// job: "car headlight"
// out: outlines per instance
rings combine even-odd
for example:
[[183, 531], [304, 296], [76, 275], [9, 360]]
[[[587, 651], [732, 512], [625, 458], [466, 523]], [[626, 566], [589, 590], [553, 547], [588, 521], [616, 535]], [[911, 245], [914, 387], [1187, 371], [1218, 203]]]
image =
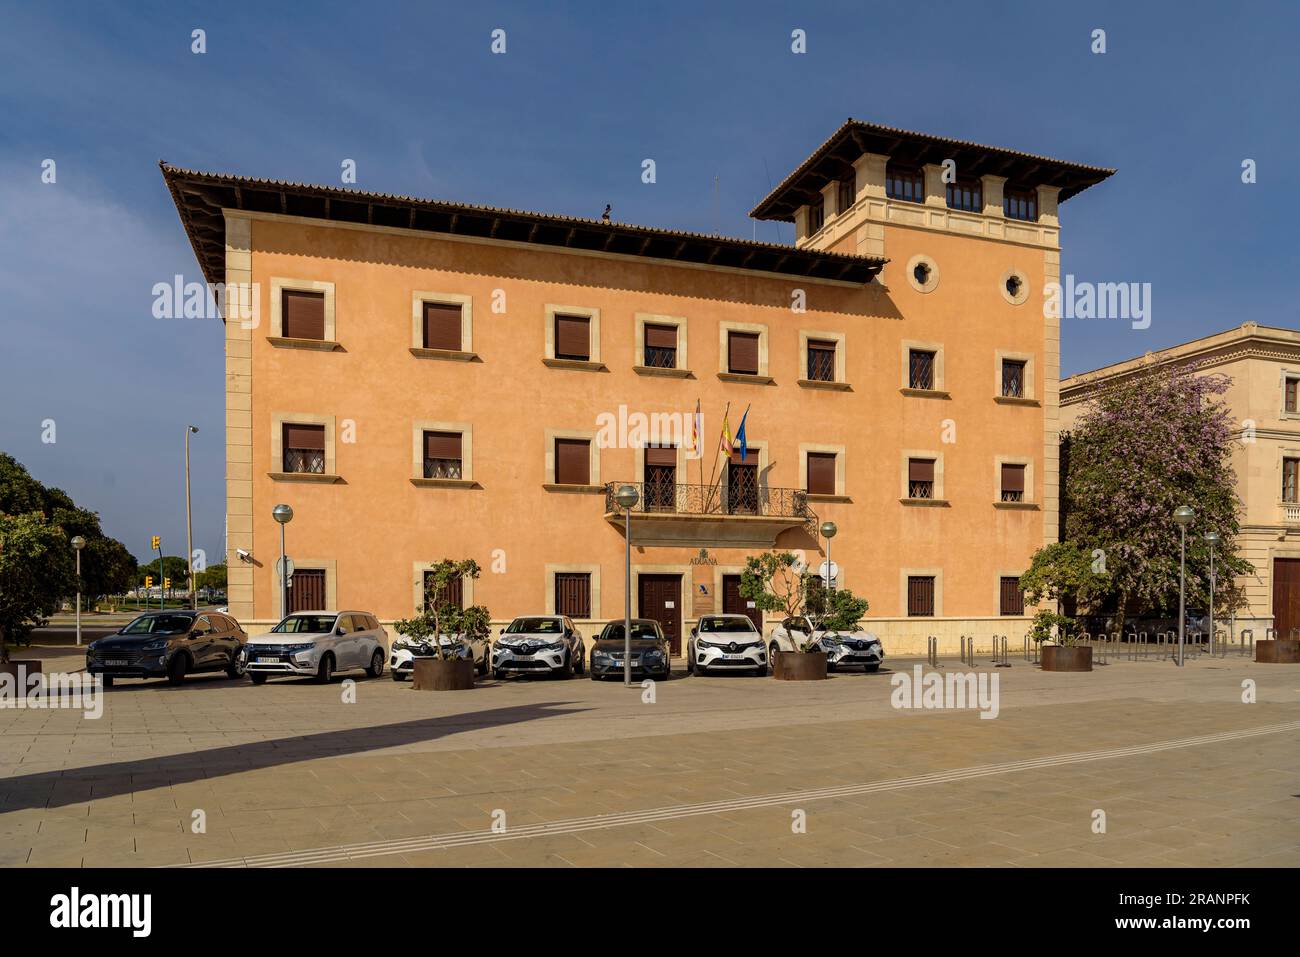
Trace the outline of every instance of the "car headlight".
[[142, 650], [155, 652], [165, 650], [167, 646], [167, 641], [163, 640], [159, 640], [146, 643], [142, 646]]
[[646, 651], [643, 657], [647, 660], [658, 660], [663, 657], [662, 650], [654, 649]]
[[541, 646], [543, 650], [550, 651], [559, 651], [564, 648], [564, 644], [560, 642], [546, 644]]

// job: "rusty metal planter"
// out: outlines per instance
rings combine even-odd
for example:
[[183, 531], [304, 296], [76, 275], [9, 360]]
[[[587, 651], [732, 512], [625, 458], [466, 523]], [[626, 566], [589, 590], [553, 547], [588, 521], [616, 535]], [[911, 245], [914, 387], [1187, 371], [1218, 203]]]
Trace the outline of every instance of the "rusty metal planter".
[[459, 659], [445, 660], [437, 658], [416, 658], [413, 663], [412, 678], [412, 690], [421, 691], [444, 691], [469, 690], [474, 688], [475, 666], [471, 659]]
[[778, 651], [774, 658], [773, 676], [779, 680], [821, 680], [827, 678], [827, 656], [825, 652], [790, 652]]
[[1041, 670], [1059, 672], [1092, 672], [1092, 648], [1088, 646], [1072, 646], [1044, 645], [1041, 649]]
[[1256, 663], [1300, 663], [1300, 640], [1292, 639], [1268, 639], [1255, 642], [1256, 656]]

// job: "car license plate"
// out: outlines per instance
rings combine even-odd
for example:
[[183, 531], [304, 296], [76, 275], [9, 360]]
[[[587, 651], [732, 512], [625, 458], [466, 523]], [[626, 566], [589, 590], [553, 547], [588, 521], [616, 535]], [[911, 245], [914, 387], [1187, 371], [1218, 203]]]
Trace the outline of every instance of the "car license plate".
[[726, 654], [722, 657], [726, 660], [744, 660], [745, 656], [741, 654]]
[[260, 663], [274, 663], [280, 660], [278, 656], [260, 656], [255, 660]]
[[128, 665], [128, 661], [121, 659], [111, 659], [104, 662], [105, 665], [111, 667], [124, 667]]

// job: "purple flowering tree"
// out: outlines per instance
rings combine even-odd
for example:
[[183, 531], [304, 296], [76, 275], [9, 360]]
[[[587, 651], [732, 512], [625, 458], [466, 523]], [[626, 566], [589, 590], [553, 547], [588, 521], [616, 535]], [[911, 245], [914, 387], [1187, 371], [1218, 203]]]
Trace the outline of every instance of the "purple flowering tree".
[[[1104, 387], [1090, 400], [1074, 431], [1063, 442], [1065, 541], [1089, 558], [1093, 571], [1105, 582], [1102, 589], [1069, 589], [1086, 604], [1096, 604], [1101, 597], [1114, 600], [1119, 624], [1127, 613], [1177, 610], [1180, 532], [1171, 515], [1179, 505], [1190, 505], [1196, 517], [1187, 528], [1187, 593], [1189, 606], [1205, 607], [1209, 599], [1209, 548], [1202, 536], [1213, 528], [1222, 538], [1216, 549], [1216, 612], [1227, 613], [1243, 604], [1233, 577], [1254, 571], [1236, 552], [1240, 510], [1232, 459], [1234, 423], [1222, 399], [1231, 381], [1222, 375], [1198, 373], [1195, 367], [1153, 366]], [[1062, 579], [1078, 573], [1076, 561]]]

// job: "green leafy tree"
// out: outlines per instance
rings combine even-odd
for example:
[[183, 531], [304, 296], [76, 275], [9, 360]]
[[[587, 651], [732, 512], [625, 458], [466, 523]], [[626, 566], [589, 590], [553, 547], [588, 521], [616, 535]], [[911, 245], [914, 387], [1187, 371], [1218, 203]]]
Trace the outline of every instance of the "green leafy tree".
[[1061, 603], [1068, 613], [1080, 606], [1088, 607], [1107, 596], [1110, 588], [1110, 577], [1099, 555], [1095, 557], [1081, 549], [1076, 543], [1067, 541], [1052, 544], [1039, 549], [1034, 555], [1030, 567], [1021, 577], [1019, 583], [1027, 601], [1034, 604], [1047, 600]]
[[818, 627], [831, 631], [853, 631], [869, 609], [869, 600], [854, 595], [851, 590], [844, 588], [827, 589], [824, 579], [814, 574], [807, 574], [804, 581], [804, 608]]
[[225, 591], [228, 586], [228, 568], [226, 562], [223, 561], [209, 566], [201, 573], [196, 573], [196, 587], [205, 587], [212, 590]]
[[477, 605], [462, 609], [449, 600], [451, 586], [458, 580], [479, 578], [482, 570], [474, 560], [461, 560], [443, 559], [429, 569], [426, 578], [426, 592], [423, 610], [413, 618], [396, 621], [394, 625], [396, 631], [412, 642], [419, 644], [430, 643], [435, 657], [446, 660], [456, 657], [437, 640], [443, 636], [462, 636], [465, 640], [486, 637], [490, 630], [490, 613], [486, 607]]
[[73, 561], [67, 538], [62, 529], [50, 523], [40, 511], [18, 515], [0, 514], [0, 664], [9, 662], [9, 643], [24, 641], [33, 629], [42, 625], [57, 608], [61, 597], [76, 589]]
[[[1190, 504], [1197, 516], [1187, 530], [1188, 604], [1204, 606], [1208, 599], [1209, 548], [1202, 537], [1207, 530], [1217, 530], [1215, 609], [1228, 612], [1242, 600], [1232, 578], [1254, 571], [1238, 553], [1240, 503], [1231, 461], [1234, 424], [1221, 397], [1231, 381], [1220, 375], [1198, 374], [1196, 367], [1153, 366], [1104, 387], [1091, 399], [1069, 439], [1064, 504], [1066, 518], [1065, 541], [1075, 552], [1050, 546], [1039, 553], [1022, 583], [1041, 594], [1098, 606], [1103, 596], [1116, 607], [1119, 622], [1131, 611], [1166, 611], [1177, 606], [1180, 528], [1171, 520], [1176, 507]], [[1090, 585], [1080, 573], [1079, 556], [1089, 556], [1089, 568], [1104, 578]]]

